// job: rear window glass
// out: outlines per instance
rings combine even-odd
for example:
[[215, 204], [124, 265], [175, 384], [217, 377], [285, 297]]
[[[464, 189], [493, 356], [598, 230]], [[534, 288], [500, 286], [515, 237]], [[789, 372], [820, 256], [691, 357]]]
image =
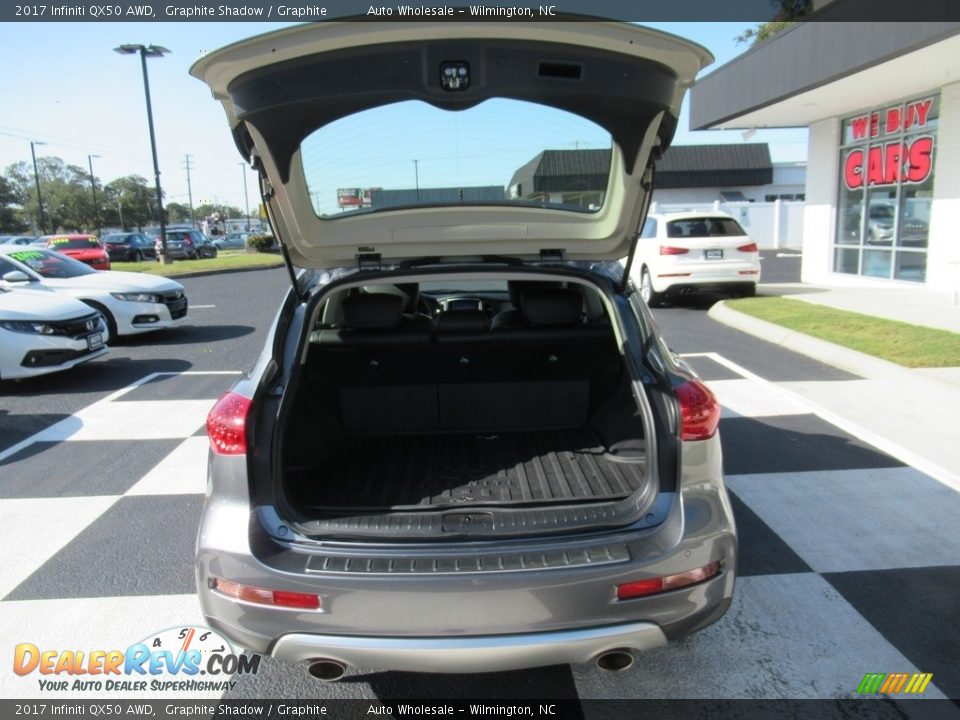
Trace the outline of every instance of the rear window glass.
[[301, 143], [301, 162], [314, 209], [319, 216], [333, 218], [357, 213], [415, 206], [519, 204], [591, 213], [602, 208], [609, 182], [612, 141], [610, 134], [595, 123], [569, 112], [519, 100], [493, 99], [460, 111], [442, 110], [420, 101], [405, 101], [367, 110], [332, 122], [311, 134]]
[[732, 218], [690, 218], [667, 222], [667, 236], [673, 238], [689, 237], [694, 238], [732, 236], [742, 236], [747, 235], [742, 227]]
[[49, 242], [50, 247], [56, 250], [69, 249], [86, 249], [99, 247], [99, 243], [96, 238], [52, 238]]

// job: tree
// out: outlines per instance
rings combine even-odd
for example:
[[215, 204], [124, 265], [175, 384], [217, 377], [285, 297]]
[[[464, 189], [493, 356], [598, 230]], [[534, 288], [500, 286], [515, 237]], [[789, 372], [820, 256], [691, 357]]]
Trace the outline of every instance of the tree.
[[18, 234], [24, 232], [30, 225], [22, 219], [21, 205], [22, 201], [10, 179], [0, 176], [0, 231], [9, 234]]
[[172, 203], [165, 203], [165, 218], [168, 223], [188, 223], [191, 219], [191, 214], [189, 205], [171, 202]]
[[138, 175], [129, 175], [117, 179], [107, 184], [103, 189], [106, 205], [103, 222], [107, 226], [114, 226], [126, 229], [136, 228], [142, 232], [144, 226], [159, 223], [156, 208], [155, 188], [149, 186], [146, 179]]
[[[37, 174], [40, 184], [47, 232], [91, 231], [97, 225], [88, 172], [80, 167], [66, 164], [61, 158], [48, 156], [37, 159]], [[32, 164], [25, 162], [20, 162], [7, 167], [6, 179], [13, 187], [13, 192], [20, 200], [24, 220], [30, 219], [37, 228], [41, 227], [39, 206], [36, 190], [36, 181]]]
[[743, 34], [735, 38], [738, 43], [749, 43], [752, 47], [766, 40], [794, 24], [796, 20], [809, 13], [813, 10], [813, 0], [769, 0], [776, 11], [774, 17], [771, 21], [758, 24], [756, 27], [745, 30]]

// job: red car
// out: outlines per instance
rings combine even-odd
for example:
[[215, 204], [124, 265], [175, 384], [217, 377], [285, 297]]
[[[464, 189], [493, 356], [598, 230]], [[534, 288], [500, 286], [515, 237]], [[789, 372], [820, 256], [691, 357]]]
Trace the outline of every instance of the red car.
[[110, 260], [106, 249], [94, 235], [78, 234], [58, 235], [48, 237], [46, 247], [54, 251], [71, 257], [89, 265], [97, 270], [110, 270]]

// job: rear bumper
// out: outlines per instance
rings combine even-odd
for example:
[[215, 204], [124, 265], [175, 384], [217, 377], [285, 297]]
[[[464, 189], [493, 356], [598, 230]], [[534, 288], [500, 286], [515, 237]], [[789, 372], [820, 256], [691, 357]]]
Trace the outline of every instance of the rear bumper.
[[760, 263], [739, 262], [713, 263], [703, 263], [679, 262], [658, 268], [652, 274], [652, 282], [655, 292], [679, 292], [684, 289], [709, 290], [722, 290], [758, 284], [760, 278]]
[[640, 652], [667, 645], [667, 637], [655, 624], [639, 622], [611, 627], [544, 633], [498, 636], [438, 638], [379, 638], [300, 634], [289, 634], [278, 639], [271, 651], [272, 657], [291, 664], [305, 663], [318, 659], [332, 659], [352, 667], [371, 667], [430, 673], [462, 673], [504, 671], [558, 664], [586, 663], [604, 652], [617, 649], [628, 649]]

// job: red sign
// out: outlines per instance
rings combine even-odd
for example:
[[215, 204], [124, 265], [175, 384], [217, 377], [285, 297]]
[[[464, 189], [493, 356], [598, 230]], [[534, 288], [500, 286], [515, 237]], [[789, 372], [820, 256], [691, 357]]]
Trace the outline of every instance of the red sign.
[[925, 127], [928, 122], [934, 99], [928, 98], [873, 111], [850, 120], [850, 129], [853, 141], [888, 137], [890, 141], [849, 150], [844, 158], [843, 177], [847, 189], [854, 190], [865, 187], [892, 185], [899, 183], [919, 184], [928, 179], [933, 171], [934, 136], [928, 135], [912, 137], [903, 140], [894, 137], [905, 131]]
[[382, 189], [380, 188], [341, 188], [337, 190], [337, 200], [339, 208], [350, 207], [364, 207], [369, 208], [371, 204], [371, 191]]
[[903, 142], [895, 141], [879, 145], [871, 145], [869, 149], [857, 148], [849, 151], [844, 161], [844, 183], [849, 190], [855, 190], [867, 186], [893, 185], [899, 182], [913, 184], [918, 184], [927, 180], [933, 168], [934, 137], [927, 135], [912, 138]]
[[934, 102], [933, 97], [924, 100], [916, 101], [891, 107], [883, 111], [876, 111], [854, 118], [850, 121], [853, 140], [867, 139], [868, 134], [871, 139], [899, 132], [926, 126], [929, 114]]

